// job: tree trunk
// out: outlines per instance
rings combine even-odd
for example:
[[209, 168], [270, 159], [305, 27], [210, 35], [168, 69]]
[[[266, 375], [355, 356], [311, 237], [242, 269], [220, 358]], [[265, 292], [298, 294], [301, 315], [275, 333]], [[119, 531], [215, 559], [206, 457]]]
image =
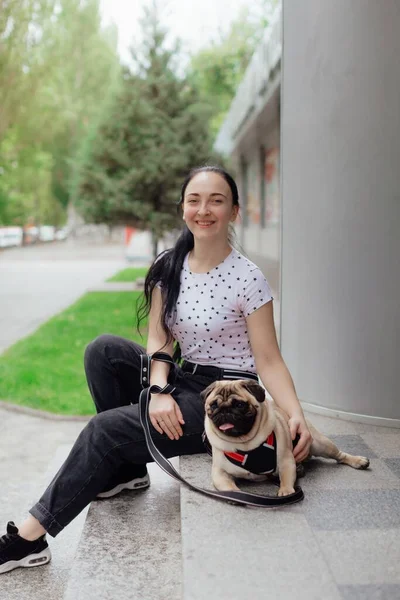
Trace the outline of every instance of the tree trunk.
[[153, 231], [152, 233], [152, 237], [153, 255], [153, 260], [155, 259], [158, 253], [158, 238], [157, 234]]

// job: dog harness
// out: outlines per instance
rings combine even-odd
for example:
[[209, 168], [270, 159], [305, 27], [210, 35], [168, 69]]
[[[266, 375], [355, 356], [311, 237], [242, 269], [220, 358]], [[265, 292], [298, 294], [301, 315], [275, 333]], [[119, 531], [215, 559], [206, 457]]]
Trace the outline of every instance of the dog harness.
[[[225, 457], [233, 464], [246, 470], [254, 474], [267, 474], [274, 473], [277, 468], [277, 446], [275, 433], [271, 432], [267, 439], [258, 447], [248, 452], [239, 450], [232, 452], [224, 452]], [[208, 454], [212, 455], [212, 449], [208, 439], [204, 431], [203, 436], [203, 441], [206, 447]], [[296, 446], [300, 438], [298, 433], [293, 441], [293, 448]]]
[[238, 450], [234, 452], [224, 452], [225, 457], [233, 464], [236, 466], [241, 467], [254, 474], [262, 474], [273, 473], [276, 469], [277, 464], [276, 455], [276, 439], [275, 434], [273, 431], [268, 437], [265, 442], [258, 447], [250, 451], [246, 452]]

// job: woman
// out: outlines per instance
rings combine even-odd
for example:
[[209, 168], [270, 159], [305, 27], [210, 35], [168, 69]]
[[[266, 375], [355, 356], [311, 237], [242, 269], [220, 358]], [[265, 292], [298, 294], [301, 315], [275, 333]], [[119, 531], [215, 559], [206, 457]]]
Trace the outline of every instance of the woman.
[[[184, 361], [180, 366], [152, 360], [150, 382], [164, 388], [168, 382], [176, 386], [171, 394], [161, 393], [152, 395], [149, 412], [154, 438], [161, 452], [167, 457], [204, 452], [202, 440], [204, 413], [200, 392], [215, 380], [234, 377], [257, 378], [257, 374], [278, 405], [288, 413], [292, 439], [299, 433], [300, 439], [293, 452], [298, 463], [307, 456], [311, 440], [291, 377], [279, 351], [273, 320], [272, 296], [267, 281], [258, 268], [231, 246], [229, 230], [239, 211], [237, 186], [230, 175], [218, 167], [201, 167], [191, 171], [183, 185], [180, 202], [185, 228], [174, 248], [165, 252], [156, 259], [147, 275], [141, 316], [149, 315], [147, 354], [162, 350], [177, 359], [180, 352]], [[85, 369], [89, 387], [98, 413], [83, 429], [64, 464], [28, 517], [18, 528], [10, 521], [6, 534], [0, 540], [0, 573], [21, 566], [36, 566], [47, 563], [51, 557], [45, 534], [55, 536], [96, 497], [111, 497], [125, 489], [143, 488], [149, 485], [146, 463], [151, 461], [140, 424], [137, 404], [140, 391], [140, 354], [146, 352], [139, 345], [116, 336], [102, 335], [89, 345], [85, 355]], [[174, 341], [180, 343], [174, 354]]]

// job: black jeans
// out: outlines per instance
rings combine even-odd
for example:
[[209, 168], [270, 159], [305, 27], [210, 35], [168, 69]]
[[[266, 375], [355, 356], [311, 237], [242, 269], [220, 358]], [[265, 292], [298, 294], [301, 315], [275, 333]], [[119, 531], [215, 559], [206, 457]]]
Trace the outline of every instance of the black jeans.
[[[140, 378], [140, 354], [145, 353], [145, 349], [130, 341], [113, 335], [102, 335], [88, 345], [85, 355], [85, 369], [88, 383], [98, 414], [91, 419], [79, 435], [68, 457], [38, 502], [29, 511], [37, 519], [50, 535], [54, 537], [67, 525], [105, 488], [108, 482], [121, 472], [125, 474], [130, 469], [133, 479], [136, 473], [143, 474], [143, 465], [151, 461], [140, 422], [137, 402], [141, 391]], [[201, 438], [204, 428], [204, 405], [199, 393], [216, 379], [184, 372], [177, 364], [171, 366], [168, 381], [177, 387], [172, 395], [179, 405], [184, 418], [183, 435], [179, 440], [170, 440], [165, 434], [161, 435], [151, 426], [153, 437], [162, 453], [168, 457], [206, 452]]]

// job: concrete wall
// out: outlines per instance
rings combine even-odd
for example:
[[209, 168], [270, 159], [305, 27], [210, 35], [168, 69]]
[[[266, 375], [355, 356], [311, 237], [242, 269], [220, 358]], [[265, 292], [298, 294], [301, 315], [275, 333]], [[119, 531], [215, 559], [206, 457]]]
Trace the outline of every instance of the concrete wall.
[[282, 123], [282, 215], [281, 350], [294, 380], [301, 400], [337, 411], [400, 420], [399, 379], [400, 337], [399, 327], [400, 297], [399, 280], [400, 226], [400, 5], [398, 0], [336, 0], [331, 2], [318, 0], [283, 0]]

